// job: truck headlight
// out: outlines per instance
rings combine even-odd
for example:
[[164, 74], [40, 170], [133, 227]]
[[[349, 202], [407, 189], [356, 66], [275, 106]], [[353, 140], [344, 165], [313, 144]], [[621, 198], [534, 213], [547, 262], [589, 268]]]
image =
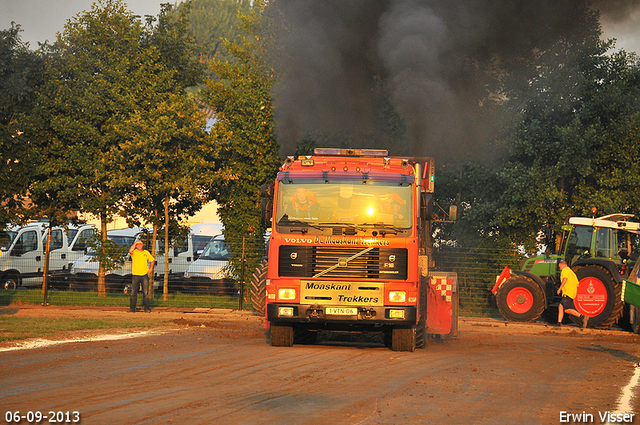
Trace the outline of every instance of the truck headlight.
[[296, 298], [296, 290], [292, 288], [280, 288], [278, 291], [278, 299], [283, 300], [292, 300]]
[[401, 303], [406, 302], [406, 292], [404, 291], [390, 291], [388, 295], [388, 298], [389, 302], [397, 303]]

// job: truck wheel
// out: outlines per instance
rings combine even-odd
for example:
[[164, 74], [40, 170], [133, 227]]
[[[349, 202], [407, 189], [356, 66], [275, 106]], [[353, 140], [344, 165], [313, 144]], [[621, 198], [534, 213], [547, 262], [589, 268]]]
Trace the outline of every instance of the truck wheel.
[[630, 320], [631, 328], [632, 332], [636, 334], [640, 334], [640, 308], [636, 307], [637, 306], [630, 305]]
[[271, 323], [270, 330], [270, 340], [272, 346], [281, 346], [292, 347], [294, 340], [294, 333], [292, 325], [284, 325]]
[[621, 284], [615, 282], [607, 272], [603, 268], [596, 266], [584, 266], [576, 269], [576, 274], [580, 282], [577, 295], [574, 301], [577, 311], [590, 317], [588, 327], [607, 328], [615, 324], [618, 319], [622, 314], [624, 304], [621, 299]]
[[530, 322], [535, 320], [540, 317], [545, 308], [545, 297], [544, 293], [538, 284], [529, 278], [522, 276], [516, 276], [509, 279], [502, 284], [498, 290], [496, 296], [496, 303], [500, 312], [506, 320], [521, 322]]
[[254, 309], [259, 316], [264, 316], [265, 312], [266, 294], [266, 290], [267, 262], [263, 261], [256, 269], [251, 280], [251, 299]]
[[392, 330], [392, 338], [391, 347], [393, 351], [407, 351], [414, 352], [416, 345], [416, 330], [415, 326], [409, 326], [407, 327], [394, 327]]
[[1, 283], [2, 288], [5, 290], [13, 290], [20, 286], [20, 279], [19, 275], [18, 275], [11, 273], [2, 278]]

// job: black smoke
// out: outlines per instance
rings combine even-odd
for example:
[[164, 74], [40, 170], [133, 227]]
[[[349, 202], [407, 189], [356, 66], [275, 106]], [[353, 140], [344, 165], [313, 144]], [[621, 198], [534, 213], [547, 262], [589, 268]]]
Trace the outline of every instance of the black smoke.
[[[584, 20], [579, 18], [596, 10], [618, 20], [640, 4], [640, 0], [603, 0], [594, 2], [572, 0], [273, 0], [272, 10], [282, 29], [278, 42], [280, 50], [274, 59], [280, 80], [273, 89], [277, 136], [284, 156], [293, 154], [297, 143], [306, 138], [319, 138], [323, 145], [331, 145], [331, 136], [355, 147], [383, 147], [398, 155], [433, 155], [443, 157], [472, 152], [493, 130], [497, 117], [478, 115], [478, 106], [489, 100], [493, 89], [486, 75], [494, 65], [494, 75], [531, 57], [560, 39], [584, 31]], [[396, 140], [392, 137], [380, 138], [381, 127], [391, 128], [400, 122], [404, 128], [386, 135], [403, 135]], [[393, 113], [381, 117], [380, 112], [387, 103], [401, 119], [393, 120]]]

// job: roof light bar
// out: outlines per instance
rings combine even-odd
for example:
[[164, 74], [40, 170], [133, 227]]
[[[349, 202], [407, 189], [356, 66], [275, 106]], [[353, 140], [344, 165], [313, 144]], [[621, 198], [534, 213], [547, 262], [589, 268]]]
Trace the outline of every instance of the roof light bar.
[[351, 149], [329, 148], [315, 148], [314, 151], [314, 155], [324, 155], [347, 156], [354, 156], [377, 157], [388, 157], [388, 150], [366, 149]]

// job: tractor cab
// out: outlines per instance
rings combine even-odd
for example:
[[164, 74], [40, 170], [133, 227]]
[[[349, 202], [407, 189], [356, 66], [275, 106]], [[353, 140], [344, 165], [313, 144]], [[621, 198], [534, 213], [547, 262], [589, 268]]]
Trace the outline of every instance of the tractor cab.
[[633, 215], [625, 214], [617, 214], [595, 218], [571, 217], [568, 225], [562, 227], [565, 232], [563, 239], [566, 238], [563, 255], [569, 266], [574, 265], [578, 260], [586, 259], [607, 260], [615, 263], [620, 274], [626, 278], [636, 262], [640, 248], [640, 228], [640, 223], [625, 221]]

